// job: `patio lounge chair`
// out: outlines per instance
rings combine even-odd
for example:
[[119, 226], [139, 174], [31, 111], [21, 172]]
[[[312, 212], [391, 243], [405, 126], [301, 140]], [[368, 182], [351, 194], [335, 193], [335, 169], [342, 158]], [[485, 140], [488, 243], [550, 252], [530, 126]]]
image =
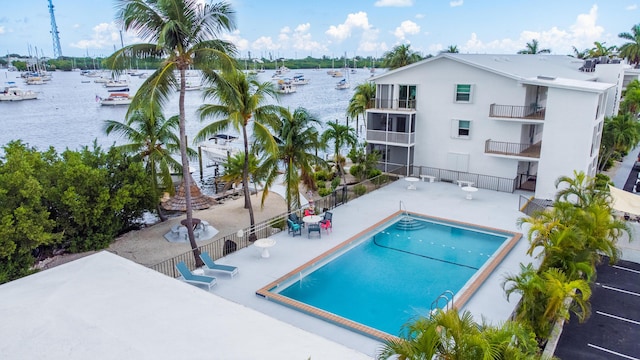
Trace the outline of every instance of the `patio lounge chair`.
[[184, 262], [179, 262], [176, 267], [185, 282], [195, 286], [207, 287], [207, 290], [211, 290], [211, 289], [216, 283], [216, 279], [215, 277], [200, 275], [196, 275], [192, 273]]
[[319, 224], [317, 223], [313, 224], [309, 224], [308, 227], [308, 237], [310, 238], [312, 232], [317, 232], [319, 236], [320, 238], [321, 236], [321, 229]]
[[238, 268], [235, 266], [219, 264], [217, 265], [207, 252], [202, 252], [199, 256], [206, 266], [203, 268], [205, 275], [209, 275], [213, 272], [223, 272], [228, 274], [232, 277], [238, 273]]
[[299, 224], [294, 223], [291, 219], [287, 219], [288, 227], [288, 233], [293, 233], [291, 234], [295, 237], [297, 235], [301, 235], [301, 225]]

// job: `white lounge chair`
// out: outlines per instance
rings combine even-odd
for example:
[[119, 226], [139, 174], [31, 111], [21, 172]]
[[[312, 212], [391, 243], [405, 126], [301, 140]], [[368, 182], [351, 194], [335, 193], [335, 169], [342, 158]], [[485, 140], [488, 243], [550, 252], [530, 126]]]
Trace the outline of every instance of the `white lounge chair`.
[[231, 277], [235, 276], [238, 272], [238, 268], [235, 266], [219, 264], [216, 264], [212, 258], [211, 258], [207, 252], [201, 252], [200, 257], [206, 266], [203, 269], [206, 276], [213, 272], [223, 272], [228, 273]]
[[207, 287], [207, 290], [211, 290], [211, 288], [215, 285], [217, 280], [215, 277], [200, 275], [196, 275], [191, 272], [188, 268], [184, 262], [179, 262], [176, 267], [185, 282], [196, 286]]

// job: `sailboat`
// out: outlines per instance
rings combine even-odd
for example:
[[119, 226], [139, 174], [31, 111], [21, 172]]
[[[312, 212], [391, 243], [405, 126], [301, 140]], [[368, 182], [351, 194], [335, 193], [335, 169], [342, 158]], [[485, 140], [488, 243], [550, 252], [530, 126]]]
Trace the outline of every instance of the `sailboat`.
[[[343, 78], [336, 84], [335, 88], [338, 90], [344, 90], [349, 88], [350, 86], [350, 84], [347, 78], [344, 78]], [[346, 55], [345, 53], [345, 61], [344, 66], [346, 74], [347, 72], [347, 77], [348, 77], [349, 72], [348, 71]]]

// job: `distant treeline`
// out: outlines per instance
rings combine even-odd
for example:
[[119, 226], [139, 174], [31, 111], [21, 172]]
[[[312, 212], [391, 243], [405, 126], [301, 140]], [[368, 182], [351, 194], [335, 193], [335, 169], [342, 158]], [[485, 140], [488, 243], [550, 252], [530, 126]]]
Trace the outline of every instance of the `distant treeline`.
[[[337, 68], [341, 68], [345, 66], [345, 57], [331, 59], [325, 56], [320, 58], [307, 57], [303, 59], [287, 59], [281, 58], [277, 59], [250, 59], [242, 58], [236, 59], [238, 63], [239, 68], [251, 70], [256, 69], [274, 70], [276, 67], [285, 66], [292, 69]], [[57, 59], [50, 59], [43, 61], [41, 65], [49, 70], [70, 71], [75, 68], [83, 70], [102, 69], [106, 68], [103, 62], [105, 58], [77, 57], [62, 57]], [[150, 70], [156, 70], [162, 60], [146, 59], [131, 59], [131, 69]], [[361, 68], [365, 67], [380, 66], [380, 60], [375, 60], [371, 57], [356, 57], [354, 61], [353, 57], [346, 60], [347, 66]], [[27, 61], [13, 61], [12, 65], [16, 67], [18, 71], [27, 71]]]

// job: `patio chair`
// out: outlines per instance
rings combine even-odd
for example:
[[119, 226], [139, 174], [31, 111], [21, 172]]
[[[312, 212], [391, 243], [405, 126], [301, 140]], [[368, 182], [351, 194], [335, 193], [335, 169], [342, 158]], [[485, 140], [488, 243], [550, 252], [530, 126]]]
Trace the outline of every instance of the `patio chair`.
[[312, 232], [317, 232], [319, 237], [321, 237], [321, 229], [319, 224], [317, 223], [313, 224], [309, 224], [308, 227], [308, 237], [310, 238]]
[[320, 221], [320, 224], [323, 229], [327, 229], [331, 228], [332, 230], [332, 213], [327, 211], [324, 213], [324, 217], [323, 220]]
[[228, 274], [232, 277], [238, 273], [238, 268], [235, 266], [219, 264], [216, 264], [207, 252], [203, 252], [199, 255], [205, 266], [203, 269], [205, 275], [209, 275], [213, 272], [223, 272]]
[[304, 227], [304, 222], [300, 219], [296, 213], [292, 213], [289, 215], [289, 219], [294, 223], [300, 226], [300, 227]]
[[297, 235], [301, 235], [301, 225], [299, 224], [294, 223], [291, 219], [287, 219], [288, 227], [288, 233], [292, 233], [293, 237], [294, 237]]
[[216, 283], [216, 279], [215, 277], [200, 275], [196, 275], [192, 273], [184, 262], [180, 262], [175, 265], [182, 277], [184, 282], [188, 283], [195, 286], [206, 287], [209, 291]]

